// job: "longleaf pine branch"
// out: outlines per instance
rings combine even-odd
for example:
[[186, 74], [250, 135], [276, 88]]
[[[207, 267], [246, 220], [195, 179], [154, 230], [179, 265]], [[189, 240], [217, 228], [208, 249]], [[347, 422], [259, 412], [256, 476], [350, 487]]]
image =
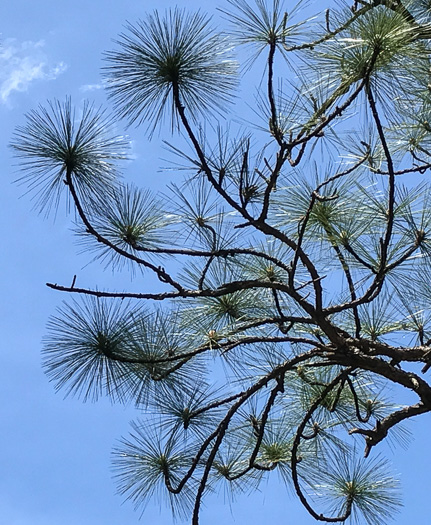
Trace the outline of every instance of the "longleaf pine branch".
[[[120, 494], [143, 510], [148, 501], [165, 497], [175, 517], [198, 525], [207, 493], [265, 490], [267, 480], [276, 474], [314, 521], [332, 523], [352, 520], [365, 525], [385, 525], [400, 509], [399, 483], [381, 457], [389, 446], [407, 442], [409, 421], [431, 412], [431, 184], [430, 7], [426, 1], [354, 0], [349, 7], [329, 0], [316, 9], [305, 0], [222, 0], [223, 28], [217, 29], [209, 16], [177, 7], [148, 14], [135, 23], [128, 23], [105, 57], [104, 78], [114, 118], [87, 101], [75, 109], [71, 98], [51, 101], [26, 114], [24, 125], [18, 126], [10, 145], [22, 169], [18, 181], [35, 200], [36, 208], [48, 215], [54, 210], [73, 208], [80, 255], [120, 276], [103, 273], [102, 282], [88, 283], [87, 267], [71, 271], [70, 278], [58, 285], [55, 274], [47, 285], [67, 298], [49, 319], [43, 343], [43, 367], [55, 389], [86, 400], [104, 397], [136, 407], [139, 418], [114, 452], [115, 477]], [[149, 140], [158, 132], [175, 160], [168, 159], [167, 194], [120, 180], [133, 162], [146, 173], [143, 186], [163, 185], [162, 177], [152, 177], [153, 164], [126, 153], [131, 139], [117, 133], [122, 120], [145, 128]], [[125, 273], [130, 273], [130, 286], [122, 284]], [[414, 400], [405, 405], [405, 391]]]

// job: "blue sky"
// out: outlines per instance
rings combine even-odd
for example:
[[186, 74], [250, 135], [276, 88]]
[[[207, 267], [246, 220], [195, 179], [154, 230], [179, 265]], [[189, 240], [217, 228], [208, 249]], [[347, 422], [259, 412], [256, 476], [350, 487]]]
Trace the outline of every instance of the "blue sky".
[[[48, 289], [44, 282], [69, 283], [76, 273], [82, 284], [105, 286], [115, 282], [113, 276], [94, 265], [83, 268], [87, 261], [74, 244], [70, 219], [61, 208], [56, 219], [45, 220], [32, 211], [30, 198], [22, 195], [24, 189], [11, 183], [18, 175], [7, 146], [14, 128], [24, 122], [23, 114], [54, 96], [62, 100], [69, 94], [78, 106], [85, 98], [104, 104], [105, 96], [100, 79], [102, 52], [113, 47], [112, 42], [126, 21], [134, 22], [156, 7], [161, 9], [175, 4], [166, 0], [138, 2], [134, 0], [75, 0], [71, 2], [47, 0], [4, 0], [0, 6], [0, 164], [1, 168], [0, 219], [2, 233], [0, 290], [2, 298], [0, 324], [3, 341], [1, 352], [0, 385], [0, 525], [96, 525], [171, 524], [171, 513], [160, 511], [159, 504], [149, 505], [141, 520], [129, 503], [122, 504], [122, 498], [116, 495], [110, 468], [110, 452], [117, 439], [128, 433], [129, 423], [137, 414], [133, 407], [112, 406], [109, 401], [84, 404], [74, 399], [64, 399], [61, 392], [56, 394], [41, 370], [40, 347], [47, 319], [64, 298], [61, 294]], [[201, 518], [203, 525], [230, 523], [240, 525], [271, 522], [310, 525], [314, 522], [289, 493], [274, 478], [260, 493], [238, 498], [232, 512], [222, 495], [209, 497]], [[429, 448], [430, 420], [425, 415], [410, 426], [416, 438], [408, 450], [397, 449], [389, 454], [402, 481], [405, 508], [393, 522], [398, 525], [429, 522]], [[145, 139], [144, 128], [128, 130], [133, 142], [134, 161], [128, 164], [125, 176], [145, 186], [162, 187], [169, 176], [158, 171], [166, 155], [157, 137], [150, 143]], [[199, 7], [214, 13], [214, 2], [189, 0], [179, 4], [191, 9]]]

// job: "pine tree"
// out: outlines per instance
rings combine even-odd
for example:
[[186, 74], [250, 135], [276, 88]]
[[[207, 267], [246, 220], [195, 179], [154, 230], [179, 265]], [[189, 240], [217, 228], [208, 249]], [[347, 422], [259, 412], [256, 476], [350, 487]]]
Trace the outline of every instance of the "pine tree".
[[[107, 55], [103, 74], [116, 119], [90, 103], [75, 111], [70, 99], [56, 100], [27, 114], [25, 124], [17, 129], [11, 145], [23, 168], [21, 181], [35, 194], [37, 208], [48, 215], [66, 200], [74, 206], [80, 243], [104, 265], [158, 282], [158, 292], [105, 291], [54, 284], [47, 285], [72, 297], [50, 319], [44, 345], [43, 366], [56, 387], [89, 400], [106, 395], [119, 402], [133, 400], [144, 414], [114, 453], [119, 491], [142, 509], [150, 498], [165, 495], [174, 513], [197, 525], [203, 496], [215, 487], [251, 491], [276, 472], [317, 521], [381, 524], [394, 516], [400, 504], [398, 481], [389, 475], [382, 441], [406, 439], [405, 422], [431, 410], [431, 387], [426, 376], [431, 363], [431, 192], [425, 177], [431, 166], [431, 3], [425, 0], [355, 0], [353, 4], [328, 2], [323, 14], [304, 19], [304, 1], [294, 6], [282, 0], [229, 0], [220, 10], [226, 23], [222, 33], [214, 28], [209, 17], [177, 8], [152, 14], [125, 29]], [[128, 158], [126, 137], [116, 135], [111, 124], [122, 119], [128, 124], [144, 125], [150, 138], [156, 131], [185, 136], [190, 148], [169, 144], [177, 170], [185, 174], [181, 184], [172, 184], [163, 196], [122, 182], [117, 176], [119, 163]], [[235, 102], [242, 81], [257, 78], [252, 122], [235, 118]], [[405, 388], [416, 396], [413, 405], [401, 404]]]

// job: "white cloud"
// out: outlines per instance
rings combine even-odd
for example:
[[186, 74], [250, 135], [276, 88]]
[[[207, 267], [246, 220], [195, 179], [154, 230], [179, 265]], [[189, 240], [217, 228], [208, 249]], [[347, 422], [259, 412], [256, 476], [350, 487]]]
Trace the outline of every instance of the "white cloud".
[[43, 40], [36, 42], [30, 41], [20, 42], [15, 39], [7, 39], [2, 44], [0, 48], [0, 103], [8, 104], [10, 97], [13, 92], [24, 92], [28, 90], [30, 86], [34, 81], [41, 80], [50, 81], [55, 79], [67, 69], [66, 63], [62, 62], [51, 64], [44, 50], [45, 44]]
[[80, 87], [80, 91], [83, 92], [93, 91], [102, 89], [103, 87], [104, 89], [104, 83], [100, 83], [96, 84], [87, 84]]

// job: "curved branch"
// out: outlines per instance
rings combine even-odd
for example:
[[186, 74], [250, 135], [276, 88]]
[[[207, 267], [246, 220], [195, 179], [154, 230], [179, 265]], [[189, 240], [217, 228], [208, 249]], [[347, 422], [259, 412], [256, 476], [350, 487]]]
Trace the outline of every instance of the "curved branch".
[[301, 502], [312, 517], [318, 521], [322, 521], [334, 523], [344, 521], [350, 516], [352, 508], [352, 501], [347, 500], [345, 514], [335, 517], [330, 517], [319, 514], [315, 511], [306, 498], [300, 486], [297, 468], [298, 462], [298, 448], [306, 426], [315, 411], [326, 397], [340, 382], [344, 380], [353, 369], [352, 367], [349, 367], [336, 376], [322, 391], [309, 408], [297, 430], [292, 448], [292, 456], [291, 461], [292, 477], [295, 489], [295, 490]]
[[[221, 342], [217, 341], [216, 346], [216, 350], [222, 350], [222, 354], [240, 346], [262, 343], [279, 343], [302, 344], [312, 346], [316, 351], [316, 356], [322, 353], [328, 348], [314, 340], [301, 337], [296, 337], [284, 336], [280, 337], [274, 336], [244, 336], [235, 340], [229, 340]], [[180, 363], [175, 365], [175, 369], [168, 370], [163, 377], [176, 370], [194, 357], [207, 351], [214, 350], [214, 343], [209, 342], [199, 346], [194, 350], [171, 356], [147, 359], [143, 358], [129, 358], [124, 355], [116, 355], [112, 352], [108, 357], [109, 359], [129, 364], [159, 364], [180, 361]]]
[[[298, 248], [295, 242], [277, 229], [258, 219], [254, 219], [248, 212], [245, 207], [236, 202], [223, 188], [215, 178], [208, 164], [204, 153], [191, 127], [185, 114], [185, 109], [181, 102], [178, 84], [173, 84], [173, 96], [175, 107], [190, 139], [201, 163], [201, 168], [209, 181], [215, 189], [225, 200], [231, 207], [239, 212], [249, 224], [254, 226], [266, 235], [275, 237], [295, 251]], [[321, 309], [323, 291], [321, 285], [319, 275], [315, 266], [302, 249], [298, 249], [299, 257], [312, 278], [316, 296], [316, 306]], [[303, 297], [294, 292], [294, 297], [309, 314], [313, 307]]]
[[368, 81], [366, 88], [366, 93], [373, 117], [384, 152], [388, 168], [389, 176], [388, 204], [387, 209], [387, 225], [385, 235], [381, 246], [382, 252], [381, 257], [380, 270], [376, 277], [377, 281], [382, 278], [385, 270], [388, 254], [388, 250], [392, 235], [394, 220], [395, 192], [395, 176], [392, 158], [386, 139], [383, 128], [372, 92]]
[[238, 291], [247, 289], [260, 288], [274, 289], [290, 294], [290, 291], [287, 285], [281, 282], [265, 280], [245, 280], [243, 281], [232, 281], [224, 284], [214, 289], [192, 290], [182, 288], [176, 292], [154, 293], [113, 292], [107, 292], [70, 286], [68, 287], [52, 283], [46, 283], [47, 286], [55, 290], [88, 295], [92, 295], [97, 297], [130, 298], [143, 299], [162, 300], [176, 298], [218, 297]]
[[269, 466], [264, 466], [256, 463], [256, 459], [262, 443], [269, 414], [275, 402], [278, 393], [284, 392], [284, 373], [276, 378], [276, 384], [269, 396], [257, 428], [256, 441], [252, 452], [249, 459], [249, 464], [242, 471], [230, 476], [226, 476], [227, 481], [233, 481], [241, 478], [253, 469], [262, 470], [274, 470], [276, 463]]
[[253, 385], [236, 396], [238, 399], [234, 405], [229, 409], [225, 416], [219, 424], [216, 430], [209, 435], [202, 444], [194, 459], [188, 471], [176, 487], [171, 486], [169, 478], [165, 478], [165, 482], [167, 487], [170, 492], [177, 494], [181, 491], [196, 469], [203, 455], [211, 442], [217, 437], [217, 441], [213, 448], [213, 457], [208, 459], [206, 465], [204, 475], [201, 481], [199, 493], [196, 498], [195, 513], [197, 508], [196, 521], [193, 523], [198, 523], [197, 516], [203, 491], [205, 488], [208, 475], [214, 460], [215, 455], [221, 443], [222, 439], [233, 416], [242, 405], [253, 395], [258, 391], [267, 386], [269, 382], [289, 370], [294, 368], [297, 364], [310, 359], [316, 355], [315, 350], [313, 350], [300, 354], [274, 368], [274, 369], [265, 376], [261, 378]]
[[[287, 146], [290, 150], [297, 146], [309, 141], [309, 140], [320, 136], [322, 132], [333, 120], [342, 115], [345, 110], [354, 102], [364, 88], [366, 88], [369, 84], [369, 79], [380, 51], [377, 47], [374, 51], [369, 64], [361, 80], [350, 96], [340, 106], [336, 106], [334, 110], [326, 117], [322, 117], [322, 122], [314, 128], [314, 130], [307, 133], [305, 137], [302, 136], [306, 130], [306, 126], [300, 131], [295, 139], [290, 140]], [[347, 93], [354, 81], [349, 86], [340, 86], [333, 95], [330, 100], [325, 103], [328, 108], [340, 97]], [[323, 107], [318, 111], [322, 114]]]
[[349, 434], [359, 434], [365, 436], [366, 445], [364, 453], [364, 457], [368, 457], [369, 453], [373, 447], [386, 438], [390, 429], [402, 421], [408, 418], [425, 413], [430, 411], [430, 408], [428, 408], [421, 403], [417, 403], [417, 404], [405, 407], [393, 413], [381, 420], [377, 420], [374, 429], [370, 430], [368, 429], [354, 428], [349, 430]]
[[336, 36], [343, 31], [347, 29], [354, 22], [360, 17], [383, 2], [378, 0], [373, 3], [367, 4], [362, 8], [355, 11], [353, 15], [348, 21], [332, 31], [328, 31], [326, 35], [314, 41], [289, 47], [285, 46], [284, 49], [285, 52], [299, 51], [304, 49], [308, 49], [312, 50], [319, 45], [324, 43]]
[[328, 357], [328, 362], [345, 366], [351, 366], [372, 372], [415, 392], [421, 400], [423, 404], [431, 411], [431, 386], [416, 374], [402, 370], [383, 359], [367, 355], [357, 350], [359, 345], [355, 348], [345, 348]]
[[120, 248], [98, 233], [88, 219], [79, 199], [73, 183], [72, 174], [72, 170], [67, 169], [65, 182], [68, 187], [75, 205], [77, 212], [86, 228], [88, 233], [94, 236], [98, 242], [100, 242], [120, 255], [141, 265], [153, 271], [161, 282], [169, 284], [175, 288], [179, 293], [183, 290], [182, 286], [171, 278], [172, 277], [163, 269], [135, 256]]
[[362, 417], [361, 413], [360, 412], [359, 401], [358, 396], [354, 387], [352, 380], [347, 375], [346, 380], [348, 384], [354, 399], [355, 409], [357, 419], [362, 423], [366, 423], [368, 422], [371, 415], [371, 411], [369, 406], [367, 404], [367, 412], [365, 417]]

